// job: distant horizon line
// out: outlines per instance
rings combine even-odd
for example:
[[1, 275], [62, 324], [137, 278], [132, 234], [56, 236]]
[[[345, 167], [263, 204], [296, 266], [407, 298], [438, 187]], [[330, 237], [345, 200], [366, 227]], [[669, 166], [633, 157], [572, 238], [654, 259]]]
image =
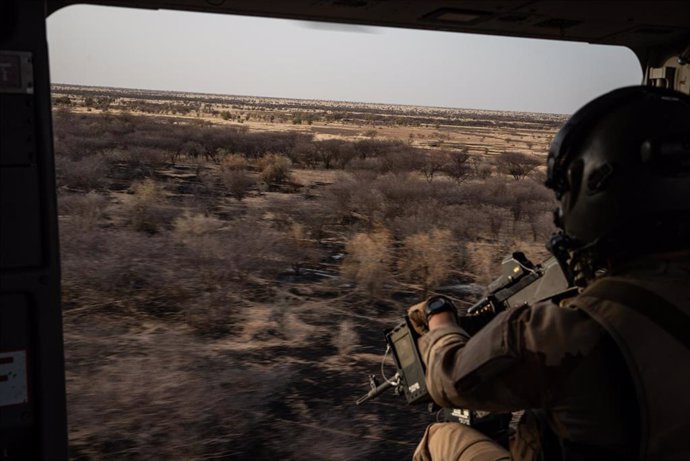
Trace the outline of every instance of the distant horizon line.
[[492, 109], [463, 108], [459, 107], [443, 106], [423, 105], [396, 103], [372, 102], [311, 98], [301, 98], [274, 96], [250, 95], [199, 92], [179, 90], [170, 90], [143, 88], [119, 87], [103, 85], [92, 85], [68, 83], [51, 82], [51, 90], [53, 86], [78, 87], [138, 91], [168, 93], [191, 94], [197, 95], [212, 96], [237, 97], [252, 98], [250, 97], [269, 99], [283, 99], [297, 101], [316, 101], [342, 103], [347, 103], [384, 106], [416, 107], [436, 109], [467, 111], [476, 111], [502, 113], [511, 113], [534, 114], [568, 117], [572, 114], [562, 113], [531, 111], [502, 110]]

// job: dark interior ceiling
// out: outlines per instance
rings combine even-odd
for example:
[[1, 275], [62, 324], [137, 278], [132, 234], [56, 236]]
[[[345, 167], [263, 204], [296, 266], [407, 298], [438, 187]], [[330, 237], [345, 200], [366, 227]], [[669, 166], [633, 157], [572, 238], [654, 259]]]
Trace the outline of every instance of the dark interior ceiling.
[[626, 46], [637, 52], [640, 57], [648, 50], [661, 46], [665, 48], [672, 46], [682, 49], [690, 43], [690, 1], [649, 0], [645, 1], [573, 1], [425, 0], [292, 0], [275, 1], [263, 0], [95, 0], [89, 1], [49, 0], [51, 11], [70, 4], [83, 3], [129, 7], [171, 9], [321, 21], [328, 22], [411, 28], [576, 41]]

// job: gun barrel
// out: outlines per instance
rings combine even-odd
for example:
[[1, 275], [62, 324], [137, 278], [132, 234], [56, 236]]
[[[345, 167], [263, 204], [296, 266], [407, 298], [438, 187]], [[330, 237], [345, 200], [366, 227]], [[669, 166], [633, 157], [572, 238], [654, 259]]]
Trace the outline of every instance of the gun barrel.
[[377, 387], [373, 388], [365, 395], [361, 397], [356, 401], [356, 405], [360, 405], [364, 403], [369, 400], [377, 397], [390, 388], [396, 386], [399, 382], [394, 378], [393, 380], [389, 380], [385, 381]]

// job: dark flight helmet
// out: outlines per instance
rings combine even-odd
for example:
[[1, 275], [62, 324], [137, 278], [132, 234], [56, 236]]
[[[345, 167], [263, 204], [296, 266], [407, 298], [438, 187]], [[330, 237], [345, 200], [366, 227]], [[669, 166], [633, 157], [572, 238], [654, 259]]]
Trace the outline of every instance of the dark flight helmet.
[[688, 228], [690, 224], [690, 97], [671, 90], [638, 86], [618, 89], [593, 100], [575, 113], [555, 136], [548, 153], [546, 186], [554, 190], [560, 203], [555, 216], [556, 225], [563, 231], [551, 243], [570, 252], [588, 249], [601, 253], [607, 251], [609, 256], [625, 253], [659, 251], [690, 247]]

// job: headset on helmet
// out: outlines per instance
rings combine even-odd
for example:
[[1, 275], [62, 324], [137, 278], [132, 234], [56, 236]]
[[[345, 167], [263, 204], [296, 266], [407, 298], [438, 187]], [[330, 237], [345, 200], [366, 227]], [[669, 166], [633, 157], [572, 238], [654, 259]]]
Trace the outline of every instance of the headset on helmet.
[[556, 212], [555, 223], [562, 231], [551, 239], [550, 248], [559, 259], [569, 254], [571, 270], [575, 264], [595, 266], [597, 257], [611, 257], [621, 253], [632, 254], [690, 246], [690, 104], [690, 97], [667, 89], [639, 86], [615, 90], [588, 103], [574, 114], [556, 135], [549, 149], [546, 186], [554, 190], [560, 205]]

